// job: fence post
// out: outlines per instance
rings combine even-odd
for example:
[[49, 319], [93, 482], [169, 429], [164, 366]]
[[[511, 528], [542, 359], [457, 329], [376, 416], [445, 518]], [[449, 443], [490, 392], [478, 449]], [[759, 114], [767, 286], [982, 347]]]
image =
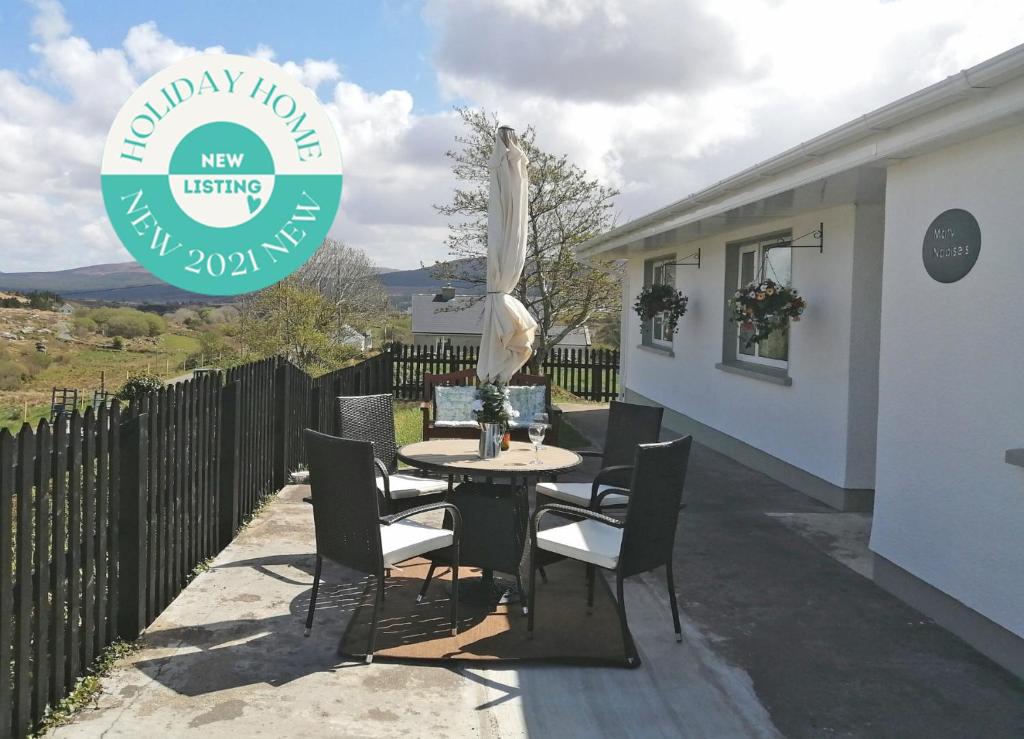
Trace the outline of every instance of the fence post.
[[[604, 357], [601, 350], [589, 351], [589, 356], [591, 367], [591, 385], [589, 399], [597, 401], [602, 401], [605, 399], [602, 384], [604, 368], [606, 361], [606, 357]], [[600, 360], [605, 359], [605, 361]]]
[[137, 638], [146, 625], [147, 542], [148, 460], [148, 414], [142, 413], [133, 415], [119, 426], [119, 474], [117, 539], [117, 601], [115, 605], [117, 616], [117, 633], [119, 637], [130, 640]]
[[240, 520], [238, 452], [240, 441], [240, 435], [237, 420], [238, 382], [229, 382], [222, 387], [220, 395], [220, 416], [219, 451], [220, 473], [219, 480], [217, 533], [218, 549], [222, 548], [229, 543]]
[[290, 440], [289, 425], [291, 399], [289, 392], [289, 377], [290, 365], [284, 363], [277, 366], [275, 371], [274, 394], [274, 447], [273, 485], [276, 490], [283, 487], [286, 479], [289, 456], [289, 444]]
[[320, 424], [321, 409], [320, 408], [320, 389], [315, 383], [310, 391], [309, 404], [310, 402], [309, 423], [309, 428], [321, 432], [323, 431]]

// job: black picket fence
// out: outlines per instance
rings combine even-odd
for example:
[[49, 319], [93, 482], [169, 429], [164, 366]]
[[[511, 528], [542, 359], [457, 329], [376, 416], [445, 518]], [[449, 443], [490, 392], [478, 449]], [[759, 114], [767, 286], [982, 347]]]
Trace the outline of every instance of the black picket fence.
[[[618, 397], [619, 351], [610, 349], [555, 347], [548, 354], [541, 366], [541, 373], [550, 377], [553, 384], [581, 398], [597, 401], [608, 401]], [[389, 349], [394, 380], [393, 391], [397, 398], [409, 400], [423, 400], [424, 374], [439, 374], [475, 368], [478, 360], [479, 346], [461, 346], [442, 349], [434, 346], [408, 345], [394, 344]]]
[[123, 407], [116, 402], [24, 427], [16, 435], [0, 430], [0, 737], [25, 736], [44, 718], [47, 709], [69, 693], [102, 649], [118, 638], [134, 639], [185, 586], [197, 566], [224, 547], [247, 516], [286, 481], [287, 474], [305, 462], [301, 430], [310, 427], [329, 432], [334, 428], [333, 399], [336, 395], [390, 392], [393, 382], [389, 355], [383, 355], [314, 379], [288, 362], [273, 358], [202, 376], [151, 393]]

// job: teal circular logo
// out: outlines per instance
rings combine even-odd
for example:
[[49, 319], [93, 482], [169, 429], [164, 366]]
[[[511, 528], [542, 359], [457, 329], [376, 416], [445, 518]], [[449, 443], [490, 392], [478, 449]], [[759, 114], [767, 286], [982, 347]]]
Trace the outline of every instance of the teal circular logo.
[[101, 172], [103, 199], [113, 228], [129, 252], [155, 276], [178, 287], [201, 294], [232, 295], [257, 290], [281, 280], [299, 268], [319, 248], [336, 215], [342, 188], [341, 156], [334, 128], [314, 95], [273, 63], [232, 55], [198, 55], [164, 70], [145, 82], [121, 109], [108, 135]]

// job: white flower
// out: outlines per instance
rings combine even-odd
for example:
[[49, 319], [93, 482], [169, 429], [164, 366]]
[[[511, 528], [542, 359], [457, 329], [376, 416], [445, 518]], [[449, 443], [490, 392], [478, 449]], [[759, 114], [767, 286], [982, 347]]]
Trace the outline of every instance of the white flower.
[[508, 401], [504, 401], [502, 405], [502, 411], [510, 417], [515, 417], [511, 414], [518, 412], [516, 412]]

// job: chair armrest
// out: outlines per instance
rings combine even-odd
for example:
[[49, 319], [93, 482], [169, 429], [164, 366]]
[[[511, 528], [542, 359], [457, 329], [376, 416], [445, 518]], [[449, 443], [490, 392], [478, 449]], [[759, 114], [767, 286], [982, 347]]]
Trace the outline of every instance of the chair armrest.
[[385, 464], [380, 459], [375, 457], [373, 461], [378, 471], [383, 479], [383, 494], [386, 499], [390, 500], [390, 483], [389, 478], [390, 474]]
[[581, 450], [575, 450], [577, 454], [583, 457], [599, 458], [603, 457], [603, 451]]
[[462, 520], [461, 513], [455, 504], [448, 502], [436, 502], [405, 510], [401, 512], [378, 518], [381, 524], [387, 526], [409, 517], [437, 510], [445, 510], [451, 514], [453, 522], [453, 530], [455, 538], [458, 542], [462, 526]]
[[592, 496], [597, 494], [598, 485], [606, 484], [617, 485], [621, 479], [623, 474], [633, 470], [633, 465], [612, 465], [600, 469], [595, 476], [592, 487]]
[[[630, 491], [626, 489], [612, 487], [592, 497], [590, 508], [591, 510], [600, 511], [604, 499], [608, 496], [614, 494], [629, 497]], [[629, 505], [624, 503], [615, 503], [614, 506]]]
[[624, 521], [602, 514], [597, 511], [569, 505], [557, 504], [546, 504], [537, 508], [533, 515], [531, 522], [531, 532], [535, 537], [537, 524], [542, 516], [548, 513], [552, 513], [594, 520], [618, 528], [624, 528]]

